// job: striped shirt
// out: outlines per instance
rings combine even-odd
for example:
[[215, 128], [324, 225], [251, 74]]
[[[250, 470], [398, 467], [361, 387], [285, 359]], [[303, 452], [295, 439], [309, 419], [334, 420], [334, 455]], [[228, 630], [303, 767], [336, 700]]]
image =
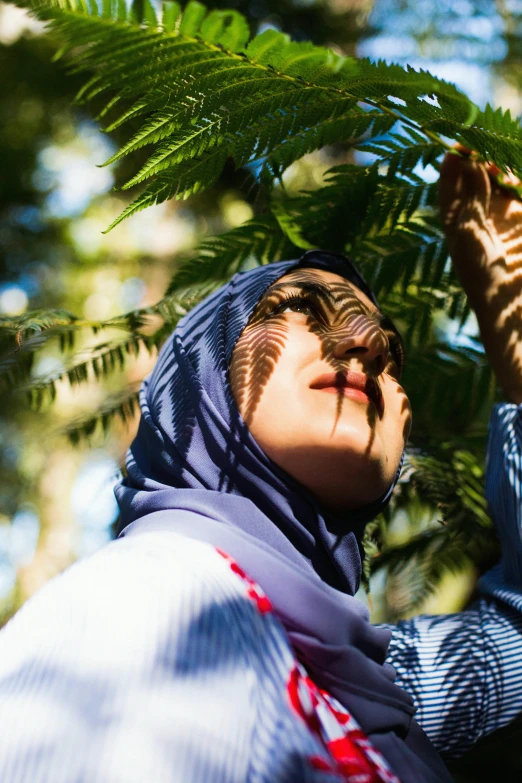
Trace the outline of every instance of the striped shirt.
[[[278, 783], [325, 783], [350, 779], [346, 759], [347, 742], [358, 734], [345, 710], [326, 694], [318, 692], [298, 665], [284, 631], [259, 588], [231, 569], [228, 560], [211, 545], [176, 534], [152, 531], [114, 541], [95, 554], [69, 568], [28, 601], [0, 633], [0, 780], [4, 783]], [[516, 555], [510, 550], [508, 560], [481, 579], [482, 599], [468, 611], [450, 616], [424, 617], [398, 624], [388, 658], [398, 670], [399, 682], [416, 697], [421, 724], [440, 750], [458, 755], [483, 734], [506, 723], [522, 710], [522, 591], [516, 591]], [[520, 485], [522, 447], [516, 406], [498, 406], [493, 413], [489, 443], [487, 485], [491, 510], [504, 542], [520, 546]], [[371, 780], [396, 781], [394, 774], [376, 755]], [[310, 720], [310, 694], [319, 708]]]

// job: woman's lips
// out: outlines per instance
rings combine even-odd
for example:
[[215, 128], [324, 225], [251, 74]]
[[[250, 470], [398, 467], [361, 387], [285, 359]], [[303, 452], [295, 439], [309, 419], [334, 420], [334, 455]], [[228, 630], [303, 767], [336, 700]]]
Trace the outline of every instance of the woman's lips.
[[381, 419], [384, 411], [384, 403], [381, 391], [376, 381], [372, 378], [362, 373], [348, 371], [346, 372], [328, 373], [320, 376], [311, 384], [310, 388], [336, 394], [341, 395], [367, 403], [372, 403], [375, 407]]

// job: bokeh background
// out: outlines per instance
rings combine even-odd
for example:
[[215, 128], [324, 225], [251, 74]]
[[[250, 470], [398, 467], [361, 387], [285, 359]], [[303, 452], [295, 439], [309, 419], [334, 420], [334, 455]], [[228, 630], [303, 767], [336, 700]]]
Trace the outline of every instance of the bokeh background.
[[[239, 225], [253, 215], [259, 195], [254, 178], [227, 171], [216, 188], [187, 202], [167, 203], [136, 215], [105, 236], [102, 232], [127, 204], [126, 197], [114, 190], [115, 182], [123, 181], [125, 171], [97, 167], [115, 151], [115, 141], [102, 133], [89, 111], [73, 102], [80, 84], [61, 62], [51, 62], [55, 49], [40, 25], [17, 6], [0, 3], [0, 315], [15, 315], [34, 308], [61, 307], [89, 320], [104, 319], [156, 301], [163, 295], [178, 258], [206, 237]], [[117, 512], [112, 490], [137, 422], [117, 425], [107, 434], [98, 429], [89, 440], [73, 446], [61, 431], [64, 423], [100, 405], [107, 391], [138, 382], [153, 364], [155, 356], [144, 351], [125, 361], [109, 381], [72, 387], [66, 381], [58, 384], [56, 403], [33, 411], [23, 393], [0, 396], [0, 625], [34, 592], [72, 561], [94, 551], [110, 539]], [[454, 82], [482, 107], [488, 101], [521, 114], [522, 0], [266, 0], [206, 2], [209, 7], [236, 7], [250, 19], [253, 33], [271, 27], [290, 33], [296, 40], [310, 40], [344, 53], [412, 64]], [[371, 605], [374, 620], [392, 620], [408, 614], [408, 597], [399, 578], [389, 579], [383, 571], [371, 583]], [[427, 612], [446, 612], [461, 609], [471, 594], [477, 576], [471, 567], [446, 578], [421, 609]], [[344, 150], [325, 150], [296, 163], [284, 177], [291, 191], [319, 184], [326, 168], [347, 158]], [[420, 505], [414, 513], [398, 515], [388, 534], [395, 544], [433, 521], [433, 512]], [[32, 374], [42, 377], [60, 370], [65, 356], [51, 343], [39, 355]], [[465, 340], [477, 331], [472, 317], [459, 335], [452, 321], [441, 321], [440, 326], [452, 340]], [[100, 341], [88, 330], [76, 350]]]

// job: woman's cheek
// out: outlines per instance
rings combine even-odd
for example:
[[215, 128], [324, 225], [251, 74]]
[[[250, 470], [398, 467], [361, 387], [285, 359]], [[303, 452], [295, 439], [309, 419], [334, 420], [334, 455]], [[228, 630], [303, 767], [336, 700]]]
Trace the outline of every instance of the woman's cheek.
[[404, 450], [411, 428], [412, 419], [410, 402], [403, 387], [394, 379], [386, 375], [381, 386], [383, 393], [385, 408], [383, 423], [386, 431], [386, 439], [389, 444], [395, 444], [397, 449]]
[[229, 377], [234, 398], [242, 416], [247, 425], [251, 423], [265, 391], [274, 373], [283, 353], [287, 340], [287, 331], [286, 324], [281, 320], [275, 320], [255, 326], [242, 334], [234, 350], [231, 363]]
[[[411, 430], [412, 422], [412, 411], [408, 396], [402, 387], [398, 385], [397, 390], [398, 394], [397, 403], [397, 409], [394, 413], [397, 429], [400, 434], [403, 448], [404, 448], [408, 439]], [[402, 430], [400, 430], [400, 423], [402, 423]]]

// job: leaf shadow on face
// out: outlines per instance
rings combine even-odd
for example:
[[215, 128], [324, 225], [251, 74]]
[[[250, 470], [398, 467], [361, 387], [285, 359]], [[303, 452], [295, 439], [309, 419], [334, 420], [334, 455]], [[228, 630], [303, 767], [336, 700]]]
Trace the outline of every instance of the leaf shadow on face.
[[[282, 311], [299, 301], [296, 296], [304, 297], [299, 323], [319, 339], [319, 357], [335, 374], [334, 386], [338, 387], [336, 409], [332, 424], [332, 435], [337, 426], [347, 399], [344, 392], [346, 374], [355, 356], [371, 353], [373, 357], [364, 370], [375, 384], [376, 394], [382, 397], [382, 385], [378, 378], [386, 367], [390, 349], [389, 338], [380, 321], [382, 315], [379, 311], [369, 312], [348, 281], [329, 283], [326, 287], [327, 295], [320, 295], [319, 287], [325, 287], [323, 278], [308, 268], [292, 273], [271, 286], [260, 301], [237, 343], [232, 356], [229, 375], [232, 392], [245, 424], [250, 427], [264, 391], [275, 369], [287, 342], [291, 337], [289, 327], [291, 315]], [[370, 453], [375, 437], [375, 424], [379, 415], [375, 405], [369, 405], [366, 410], [370, 433], [366, 451]], [[283, 398], [280, 405], [292, 404]]]
[[[257, 304], [233, 351], [229, 371], [229, 381], [225, 393], [232, 404], [229, 431], [221, 430], [216, 439], [206, 438], [208, 458], [218, 470], [216, 486], [203, 471], [209, 467], [194, 461], [191, 451], [194, 436], [208, 404], [206, 390], [199, 377], [202, 362], [199, 338], [183, 350], [173, 345], [173, 352], [158, 366], [161, 374], [154, 392], [154, 416], [170, 432], [171, 454], [180, 486], [191, 486], [193, 479], [211, 489], [249, 496], [252, 491], [246, 478], [252, 474], [241, 470], [241, 465], [247, 457], [242, 430], [249, 429], [266, 388], [289, 340], [293, 339], [294, 314], [278, 312], [280, 305], [283, 310], [291, 294], [299, 293], [307, 296], [314, 307], [323, 308], [321, 318], [314, 310], [298, 315], [299, 327], [318, 337], [318, 355], [325, 365], [323, 372], [333, 371], [339, 384], [332, 424], [333, 433], [341, 416], [346, 400], [343, 391], [343, 382], [350, 359], [366, 349], [357, 343], [345, 354], [337, 355], [336, 346], [341, 341], [360, 340], [367, 346], [387, 345], [387, 338], [376, 317], [367, 312], [348, 282], [329, 284], [329, 300], [320, 297], [315, 289], [323, 278], [309, 269], [299, 269], [272, 285]], [[222, 363], [224, 350], [221, 332], [204, 334], [207, 350], [212, 352], [212, 366]], [[371, 436], [366, 450], [372, 449], [377, 412], [373, 405], [367, 405], [367, 413]], [[172, 483], [172, 467], [156, 466], [162, 482]], [[166, 406], [162, 392], [167, 386], [171, 404]], [[292, 406], [290, 394], [280, 401], [281, 406]], [[155, 442], [155, 447], [162, 453], [165, 444]], [[187, 376], [195, 381], [187, 386]], [[225, 330], [230, 326], [225, 316]]]

